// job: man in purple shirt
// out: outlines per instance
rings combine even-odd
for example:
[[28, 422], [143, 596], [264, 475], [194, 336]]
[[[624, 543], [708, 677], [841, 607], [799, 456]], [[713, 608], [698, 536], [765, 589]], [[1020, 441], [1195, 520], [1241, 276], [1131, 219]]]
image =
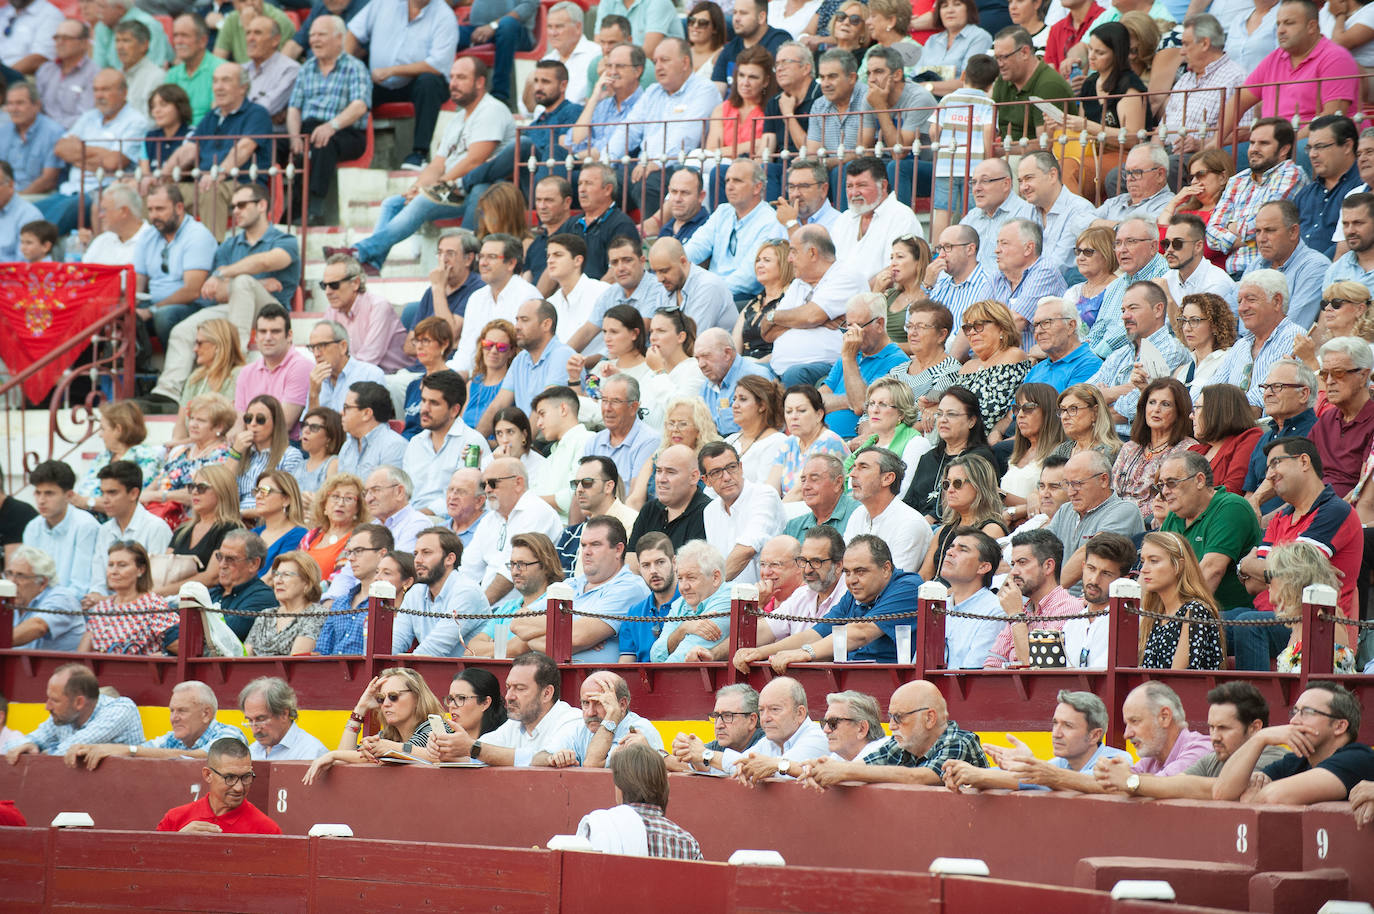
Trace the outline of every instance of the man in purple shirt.
[[1127, 790], [1133, 794], [1139, 787], [1139, 774], [1171, 775], [1180, 773], [1211, 750], [1210, 738], [1204, 734], [1189, 730], [1180, 698], [1171, 688], [1158, 681], [1149, 681], [1132, 690], [1123, 702], [1122, 711], [1126, 738], [1132, 742], [1141, 760], [1131, 768], [1134, 774], [1127, 779]]

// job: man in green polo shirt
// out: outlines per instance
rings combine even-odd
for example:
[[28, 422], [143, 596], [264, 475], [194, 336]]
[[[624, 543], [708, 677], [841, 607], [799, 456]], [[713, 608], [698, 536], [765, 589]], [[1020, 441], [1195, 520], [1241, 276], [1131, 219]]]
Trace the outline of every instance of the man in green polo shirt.
[[[1064, 77], [1037, 57], [1031, 34], [1020, 26], [1010, 26], [997, 33], [993, 46], [993, 53], [999, 69], [999, 77], [993, 85], [992, 98], [998, 105], [998, 131], [1006, 153], [1015, 155], [1038, 148], [1036, 142], [1045, 116], [1032, 104], [1018, 105], [1006, 103], [1025, 102], [1032, 96], [1047, 100], [1069, 99], [1074, 94]], [[1014, 144], [1021, 139], [1027, 140], [1030, 145], [1023, 147]]]
[[1162, 531], [1178, 533], [1188, 541], [1199, 561], [1203, 577], [1224, 610], [1251, 605], [1252, 600], [1236, 575], [1238, 561], [1261, 542], [1261, 530], [1254, 510], [1243, 497], [1214, 486], [1211, 466], [1204, 456], [1189, 451], [1163, 461], [1157, 480], [1170, 511], [1161, 527]]
[[187, 92], [192, 108], [192, 120], [190, 126], [197, 125], [213, 106], [212, 80], [214, 71], [225, 62], [221, 57], [207, 53], [208, 31], [204, 20], [196, 14], [183, 14], [174, 21], [172, 36], [173, 49], [177, 62], [167, 73], [166, 82], [181, 86]]

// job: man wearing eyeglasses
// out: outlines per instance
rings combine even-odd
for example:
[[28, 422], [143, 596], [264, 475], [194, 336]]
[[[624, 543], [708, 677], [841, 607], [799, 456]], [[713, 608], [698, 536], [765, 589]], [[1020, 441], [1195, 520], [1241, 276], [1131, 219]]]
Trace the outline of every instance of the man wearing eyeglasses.
[[846, 440], [857, 435], [859, 414], [868, 412], [869, 405], [866, 401], [869, 385], [909, 360], [909, 356], [889, 338], [886, 325], [888, 307], [887, 300], [882, 294], [869, 292], [855, 296], [846, 307], [844, 331], [839, 360], [818, 387], [825, 411], [825, 424]]
[[1260, 389], [1264, 404], [1264, 414], [1273, 421], [1257, 441], [1243, 486], [1247, 499], [1267, 524], [1269, 516], [1283, 504], [1266, 478], [1267, 470], [1265, 447], [1274, 439], [1294, 436], [1308, 437], [1317, 418], [1314, 408], [1317, 399], [1318, 383], [1316, 376], [1307, 365], [1296, 359], [1282, 359], [1274, 364]]
[[775, 200], [774, 205], [778, 219], [788, 231], [789, 239], [805, 225], [816, 224], [830, 231], [841, 214], [829, 203], [829, 182], [828, 173], [823, 164], [814, 159], [799, 159], [792, 164], [787, 176], [786, 197]]
[[1292, 199], [1301, 213], [1302, 236], [1305, 243], [1327, 256], [1334, 255], [1336, 247], [1333, 237], [1340, 215], [1341, 202], [1361, 181], [1356, 159], [1358, 132], [1354, 120], [1340, 115], [1326, 115], [1313, 120], [1308, 126], [1308, 141], [1307, 150], [1314, 180], [1299, 190]]
[[352, 357], [347, 331], [340, 324], [330, 321], [319, 321], [311, 329], [307, 348], [313, 355], [316, 362], [309, 375], [308, 408], [327, 407], [343, 414], [351, 386], [355, 383], [366, 381], [384, 384], [386, 375], [376, 366]]
[[1214, 484], [1211, 464], [1200, 454], [1189, 451], [1167, 459], [1161, 464], [1156, 489], [1166, 502], [1169, 512], [1161, 526], [1161, 531], [1178, 533], [1189, 543], [1199, 562], [1203, 579], [1223, 610], [1251, 606], [1250, 596], [1235, 574], [1237, 563], [1260, 543], [1261, 531], [1254, 510], [1242, 497]]
[[605, 427], [588, 442], [584, 451], [584, 456], [604, 456], [614, 461], [621, 479], [636, 479], [644, 464], [650, 460], [659, 443], [660, 436], [640, 419], [640, 388], [637, 380], [626, 374], [615, 374], [601, 383], [599, 401], [602, 420]]
[[565, 573], [570, 577], [582, 573], [580, 544], [586, 518], [609, 514], [620, 520], [627, 530], [633, 528], [638, 512], [630, 508], [618, 497], [621, 479], [614, 463], [608, 457], [592, 456], [582, 458], [566, 486], [570, 489], [579, 520], [565, 528], [555, 542], [555, 548]]
[[995, 34], [992, 52], [1000, 73], [991, 92], [993, 101], [998, 105], [998, 128], [1000, 140], [993, 150], [994, 155], [1019, 154], [1038, 147], [1038, 136], [1043, 132], [1044, 114], [1027, 100], [1032, 96], [1051, 101], [1071, 98], [1073, 93], [1064, 77], [1037, 57], [1033, 39], [1027, 30], [1019, 26], [1009, 26]]
[[411, 498], [413, 487], [412, 477], [403, 470], [393, 466], [384, 465], [376, 468], [365, 478], [364, 501], [373, 518], [385, 526], [393, 535], [395, 548], [408, 552], [413, 552], [416, 538], [420, 532], [432, 526], [434, 518], [416, 509]]
[[[1103, 301], [1088, 338], [1095, 354], [1105, 360], [1131, 340], [1123, 315], [1124, 301], [1128, 289], [1143, 280], [1161, 279], [1168, 272], [1168, 263], [1159, 252], [1158, 227], [1153, 220], [1130, 218], [1117, 227], [1114, 248], [1120, 268], [1121, 275], [1109, 285], [1103, 295]], [[1177, 367], [1177, 362], [1169, 370]]]
[[498, 458], [490, 463], [482, 472], [488, 508], [466, 549], [460, 549], [459, 574], [466, 588], [483, 590], [488, 604], [494, 605], [511, 590], [512, 584], [507, 575], [511, 549], [510, 538], [519, 533], [542, 533], [552, 542], [556, 542], [564, 526], [556, 511], [528, 489], [528, 476], [519, 458]]
[[855, 761], [845, 762], [823, 757], [812, 760], [804, 768], [803, 785], [820, 790], [848, 781], [868, 783], [894, 783], [940, 786], [946, 763], [959, 760], [979, 768], [987, 767], [986, 755], [977, 734], [960, 728], [949, 716], [947, 702], [933, 683], [919, 680], [902, 685], [891, 694], [888, 710], [892, 734], [875, 749]]
[[[225, 622], [240, 640], [245, 640], [253, 625], [255, 615], [278, 605], [274, 591], [259, 576], [267, 551], [266, 545], [257, 534], [240, 528], [226, 534], [215, 556], [218, 564], [218, 584], [209, 589], [211, 599], [223, 609], [249, 613], [249, 615], [225, 615]], [[175, 640], [178, 632], [174, 629], [169, 631], [164, 640], [169, 643]]]
[[[800, 551], [793, 562], [803, 584], [771, 610], [780, 616], [805, 617], [815, 620], [823, 618], [848, 593], [843, 568], [845, 545], [842, 535], [832, 527], [823, 525], [809, 529], [800, 545]], [[757, 630], [756, 647], [783, 640], [808, 629], [813, 623], [772, 618], [771, 614], [761, 619]], [[721, 656], [708, 659], [728, 659], [722, 650]], [[706, 658], [688, 656], [689, 660]]]
[[59, 25], [54, 36], [57, 56], [39, 66], [33, 77], [46, 114], [56, 120], [65, 128], [70, 128], [78, 117], [93, 106], [93, 79], [98, 67], [91, 58], [90, 27], [80, 19], [67, 19]]
[[1316, 444], [1323, 466], [1322, 479], [1331, 486], [1338, 496], [1345, 497], [1364, 476], [1363, 463], [1374, 438], [1374, 406], [1369, 389], [1370, 370], [1374, 364], [1367, 346], [1360, 348], [1360, 338], [1338, 337], [1323, 345], [1318, 355], [1321, 368], [1317, 373], [1318, 379], [1326, 384], [1328, 400], [1332, 407], [1319, 416], [1311, 431], [1311, 440]]
[[[727, 749], [737, 753], [745, 753], [766, 736], [759, 724], [759, 694], [748, 683], [736, 683], [717, 690], [713, 711], [707, 716], [714, 729], [714, 740], [704, 743], [696, 734], [678, 733], [673, 740], [673, 759], [669, 760], [670, 770], [691, 770], [716, 774], [723, 773], [723, 752]], [[684, 767], [680, 769], [671, 767], [674, 759]]]
[[1170, 268], [1163, 278], [1155, 280], [1168, 295], [1171, 312], [1181, 313], [1182, 302], [1187, 295], [1209, 293], [1217, 295], [1232, 307], [1236, 306], [1237, 285], [1225, 271], [1211, 263], [1204, 254], [1205, 223], [1194, 214], [1176, 214], [1170, 219], [1163, 245], [1165, 258]]
[[1168, 154], [1163, 147], [1152, 143], [1134, 146], [1128, 154], [1125, 166], [1120, 172], [1127, 188], [1125, 192], [1109, 198], [1096, 208], [1092, 225], [1111, 228], [1128, 218], [1156, 219], [1174, 196], [1167, 182]]
[[[1026, 376], [1025, 383], [1048, 383], [1061, 393], [1072, 385], [1088, 381], [1100, 368], [1102, 361], [1080, 337], [1078, 312], [1075, 306], [1058, 297], [1048, 297], [1040, 300], [1031, 325], [1036, 345], [1047, 357], [1035, 365]], [[1022, 403], [1023, 407], [1034, 404]]]
[[367, 291], [367, 281], [360, 263], [352, 255], [335, 253], [326, 259], [324, 272], [319, 284], [329, 305], [324, 312], [324, 319], [337, 322], [348, 331], [352, 352], [358, 359], [378, 366], [385, 373], [392, 373], [410, 365], [411, 361], [404, 353], [405, 331], [392, 304], [380, 295]]
[[751, 584], [758, 581], [758, 554], [768, 540], [781, 532], [785, 521], [781, 501], [776, 490], [771, 485], [746, 480], [735, 448], [721, 440], [706, 444], [700, 451], [698, 459], [702, 475], [716, 496], [705, 509], [704, 520], [711, 537], [729, 550], [724, 569], [725, 580]]
[[1106, 456], [1096, 450], [1071, 456], [1064, 470], [1064, 483], [1069, 499], [1054, 515], [1048, 528], [1065, 546], [1059, 582], [1075, 596], [1082, 596], [1081, 578], [1086, 544], [1098, 532], [1114, 532], [1130, 537], [1144, 532], [1143, 521], [1134, 503], [1122, 499], [1113, 492], [1111, 485], [1112, 463]]
[[[1300, 236], [1300, 216], [1297, 208], [1291, 200], [1275, 200], [1264, 204], [1258, 209], [1255, 219], [1255, 237], [1257, 249], [1261, 257], [1247, 272], [1262, 269], [1276, 269], [1286, 277], [1290, 291], [1290, 319], [1300, 327], [1312, 327], [1319, 315], [1325, 274], [1332, 264], [1329, 258], [1307, 246]], [[1374, 134], [1367, 141], [1374, 153]], [[1338, 240], [1344, 241], [1344, 234], [1338, 231]], [[1374, 154], [1369, 159], [1374, 164]]]
[[[973, 230], [980, 239], [995, 240], [1004, 224], [1012, 218], [1033, 218], [1036, 212], [1035, 207], [1016, 193], [1017, 181], [1007, 160], [1000, 158], [986, 158], [974, 166], [970, 183], [974, 206], [959, 220], [961, 225]], [[977, 252], [978, 263], [989, 277], [997, 269], [995, 243], [980, 243]], [[1066, 262], [1054, 258], [1061, 254], [1068, 259], [1071, 245], [1052, 245], [1052, 263]], [[1051, 157], [1056, 176], [1058, 172], [1058, 162]], [[1083, 201], [1090, 212], [1092, 206]], [[944, 232], [939, 240], [944, 243]]]
[[[995, 245], [983, 245], [977, 231], [966, 223], [946, 227], [940, 234], [933, 251], [937, 256], [928, 267], [922, 281], [931, 299], [944, 305], [949, 309], [954, 327], [962, 326], [964, 312], [970, 304], [992, 297], [991, 281], [981, 262], [982, 250], [985, 246], [993, 251], [993, 265], [996, 265]], [[952, 353], [967, 351], [967, 341], [957, 334], [947, 340], [946, 349]]]
[[[1231, 755], [1220, 773], [1214, 791], [1215, 799], [1296, 805], [1346, 800], [1357, 783], [1374, 778], [1374, 749], [1357, 741], [1361, 717], [1360, 703], [1346, 687], [1330, 682], [1312, 682], [1297, 700], [1290, 713], [1290, 724], [1263, 728]], [[1259, 770], [1257, 779], [1252, 774], [1264, 748], [1286, 744], [1292, 751], [1277, 761]]]
[[218, 702], [213, 690], [203, 682], [191, 680], [179, 683], [173, 687], [168, 707], [171, 730], [163, 735], [137, 744], [107, 743], [75, 744], [67, 750], [65, 760], [68, 767], [74, 768], [83, 766], [88, 770], [95, 770], [106, 757], [154, 758], [206, 758], [208, 747], [220, 739], [234, 739], [246, 745], [246, 740], [240, 728], [217, 721]]
[[[381, 559], [391, 552], [395, 545], [391, 531], [381, 524], [373, 523], [360, 526], [353, 531], [340, 557], [348, 564], [335, 574], [324, 600], [331, 612], [342, 614], [327, 617], [317, 637], [313, 653], [325, 656], [336, 655], [354, 655], [366, 653], [368, 614], [364, 612], [347, 613], [349, 610], [366, 609], [371, 584], [376, 578]], [[245, 714], [252, 720], [245, 705]]]
[[279, 826], [246, 799], [255, 775], [248, 748], [240, 740], [225, 738], [216, 741], [210, 746], [206, 765], [201, 772], [208, 789], [197, 801], [169, 810], [157, 826], [158, 831], [204, 834], [249, 834], [278, 835], [282, 832]]
[[22, 608], [15, 613], [11, 643], [13, 647], [28, 650], [76, 651], [85, 631], [85, 619], [79, 613], [82, 608], [82, 596], [74, 588], [60, 585], [56, 575], [56, 562], [43, 550], [21, 544], [7, 560], [4, 578], [15, 586], [15, 605]]

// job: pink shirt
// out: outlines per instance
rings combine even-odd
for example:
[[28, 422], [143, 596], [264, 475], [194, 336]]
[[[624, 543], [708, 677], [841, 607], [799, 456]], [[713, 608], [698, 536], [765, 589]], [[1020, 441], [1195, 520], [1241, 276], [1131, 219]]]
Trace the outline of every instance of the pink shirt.
[[[806, 616], [818, 620], [827, 613], [847, 592], [844, 577], [842, 574], [832, 593], [823, 600], [818, 600], [818, 595], [803, 583], [787, 599], [772, 610], [783, 615], [794, 616]], [[764, 617], [776, 641], [810, 628], [811, 623], [776, 620]]]
[[1200, 758], [1213, 750], [1210, 737], [1198, 732], [1185, 729], [1179, 735], [1169, 755], [1162, 765], [1156, 758], [1143, 758], [1132, 767], [1132, 771], [1143, 774], [1169, 776], [1181, 773]]
[[[1062, 630], [1064, 622], [1056, 621], [1052, 617], [1075, 615], [1084, 611], [1084, 604], [1061, 587], [1055, 587], [1034, 610], [1041, 619], [1030, 625], [1032, 629]], [[983, 667], [1000, 669], [1007, 663], [1014, 660], [1014, 643], [1011, 623], [1007, 623], [998, 634], [994, 641]]]
[[243, 366], [239, 372], [235, 393], [235, 409], [240, 415], [245, 411], [250, 400], [259, 395], [272, 395], [283, 405], [294, 404], [304, 407], [308, 403], [309, 375], [315, 362], [293, 347], [275, 368], [270, 368], [260, 359]]
[[[1290, 120], [1295, 112], [1304, 123], [1316, 117], [1321, 107], [1318, 103], [1318, 87], [1322, 104], [1337, 99], [1348, 101], [1347, 115], [1355, 109], [1359, 68], [1350, 52], [1322, 36], [1308, 57], [1294, 70], [1288, 51], [1277, 49], [1264, 58], [1247, 79], [1244, 86], [1260, 98], [1260, 117], [1277, 116]], [[1302, 82], [1320, 77], [1322, 82]]]
[[376, 365], [386, 373], [394, 372], [412, 363], [403, 352], [406, 331], [390, 302], [370, 292], [363, 292], [357, 296], [347, 316], [332, 307], [324, 312], [323, 319], [336, 321], [348, 331], [351, 355], [361, 361]]

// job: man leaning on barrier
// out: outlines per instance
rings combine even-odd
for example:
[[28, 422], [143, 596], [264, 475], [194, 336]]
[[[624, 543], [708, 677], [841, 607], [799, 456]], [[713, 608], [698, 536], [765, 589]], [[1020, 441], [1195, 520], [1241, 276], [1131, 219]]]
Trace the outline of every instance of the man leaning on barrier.
[[59, 667], [48, 680], [45, 706], [50, 716], [20, 744], [7, 752], [6, 759], [13, 766], [22, 755], [31, 753], [64, 756], [72, 745], [96, 743], [121, 743], [126, 745], [144, 742], [142, 725], [137, 706], [126, 697], [111, 698], [100, 694], [98, 680], [90, 669], [80, 663], [69, 663]]
[[750, 787], [763, 780], [777, 776], [796, 777], [801, 774], [802, 761], [829, 754], [828, 741], [820, 726], [809, 718], [806, 692], [800, 683], [789, 677], [777, 677], [769, 682], [759, 694], [759, 720], [766, 737], [745, 751], [721, 750], [720, 768]]
[[631, 697], [628, 685], [620, 675], [606, 671], [598, 671], [582, 683], [580, 698], [584, 727], [562, 731], [560, 739], [548, 748], [536, 754], [531, 764], [535, 766], [604, 768], [617, 751], [636, 742], [644, 742], [658, 753], [665, 754], [661, 737], [653, 723], [630, 710]]
[[238, 728], [217, 721], [218, 702], [212, 689], [203, 682], [192, 680], [178, 683], [173, 689], [168, 709], [172, 729], [167, 734], [135, 744], [109, 743], [72, 745], [65, 753], [67, 767], [83, 766], [94, 771], [104, 759], [112, 756], [140, 758], [206, 758], [208, 747], [220, 739], [231, 738], [246, 744], [244, 736]]
[[328, 751], [324, 744], [299, 726], [297, 720], [299, 712], [296, 693], [283, 679], [276, 677], [260, 677], [248, 683], [239, 694], [239, 706], [244, 716], [244, 724], [251, 732], [253, 739], [249, 746], [250, 757], [255, 761], [312, 761]]
[[704, 743], [697, 735], [679, 732], [673, 740], [673, 759], [669, 761], [670, 770], [691, 770], [716, 774], [724, 771], [723, 750], [727, 749], [743, 754], [766, 736], [759, 724], [759, 693], [746, 683], [736, 683], [717, 690], [713, 711], [707, 716], [714, 728], [714, 740]]

